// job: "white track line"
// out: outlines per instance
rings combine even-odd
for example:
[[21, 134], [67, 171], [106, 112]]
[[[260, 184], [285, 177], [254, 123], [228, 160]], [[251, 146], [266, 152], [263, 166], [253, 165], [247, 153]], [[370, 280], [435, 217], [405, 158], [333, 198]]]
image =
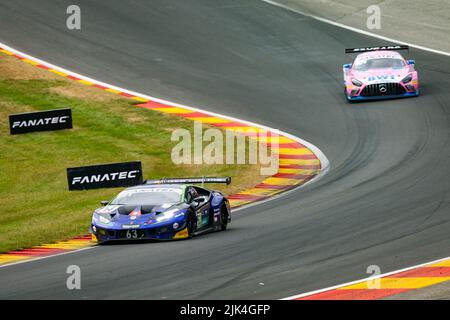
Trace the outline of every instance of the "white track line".
[[[273, 200], [277, 199], [314, 182], [322, 178], [328, 171], [330, 167], [330, 162], [321, 150], [314, 145], [300, 138], [282, 131], [273, 128], [248, 121], [192, 107], [168, 101], [132, 91], [96, 80], [86, 76], [70, 71], [37, 58], [15, 49], [5, 44], [0, 42], [0, 47], [33, 61], [35, 61], [50, 68], [67, 74], [99, 85], [117, 90], [132, 95], [157, 102], [169, 105], [207, 114], [212, 116], [242, 123], [272, 132], [279, 132], [279, 134], [298, 142], [310, 149], [320, 161], [321, 165], [321, 169], [320, 173], [308, 182], [290, 190], [262, 201], [247, 204], [232, 211], [235, 212]], [[42, 257], [0, 265], [1, 268], [18, 264], [40, 260], [66, 254], [73, 253], [90, 249], [95, 248], [95, 246], [85, 248], [49, 256]]]
[[[386, 41], [410, 46], [414, 48], [432, 53], [450, 57], [450, 53], [430, 48], [423, 46], [402, 41], [386, 37], [370, 32], [343, 24], [321, 17], [301, 11], [280, 3], [270, 0], [260, 0], [268, 4], [273, 5], [298, 14], [309, 17], [315, 20], [319, 21], [345, 29], [361, 34]], [[342, 287], [355, 284], [366, 281], [380, 278], [410, 270], [450, 259], [450, 257], [445, 258], [407, 268], [394, 271], [380, 275], [374, 277], [374, 276], [330, 287], [301, 294], [281, 299], [282, 300], [292, 300], [328, 291]]]
[[270, 0], [260, 0], [268, 4], [282, 8], [289, 11], [294, 12], [313, 19], [316, 20], [345, 29], [361, 34], [372, 37], [380, 39], [386, 41], [396, 43], [403, 45], [407, 45], [410, 47], [429, 52], [450, 57], [450, 53], [411, 43], [406, 42], [399, 40], [383, 36], [364, 30], [333, 21], [322, 17], [307, 13], [302, 11], [277, 2]]

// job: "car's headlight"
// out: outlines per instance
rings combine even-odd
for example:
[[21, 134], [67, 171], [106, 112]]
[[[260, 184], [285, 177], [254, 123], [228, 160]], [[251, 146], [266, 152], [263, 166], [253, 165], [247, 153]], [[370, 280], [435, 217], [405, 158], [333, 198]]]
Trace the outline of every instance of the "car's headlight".
[[156, 219], [157, 222], [161, 222], [169, 220], [173, 218], [174, 218], [175, 214], [176, 213], [180, 211], [180, 209], [172, 209], [167, 211], [166, 211], [157, 216]]
[[406, 84], [412, 81], [412, 75], [409, 75], [405, 77], [402, 81], [402, 83]]
[[360, 87], [364, 84], [362, 82], [356, 79], [352, 79], [352, 84], [358, 87]]
[[99, 216], [99, 221], [104, 224], [108, 224], [112, 221], [100, 215]]

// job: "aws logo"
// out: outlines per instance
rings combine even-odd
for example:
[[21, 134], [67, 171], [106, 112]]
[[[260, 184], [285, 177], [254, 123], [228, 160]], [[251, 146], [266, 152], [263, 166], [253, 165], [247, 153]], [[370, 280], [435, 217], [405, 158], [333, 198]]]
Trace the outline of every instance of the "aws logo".
[[392, 80], [396, 80], [395, 76], [393, 75], [384, 75], [382, 76], [372, 76], [368, 77], [368, 81], [372, 82], [375, 81], [383, 81]]

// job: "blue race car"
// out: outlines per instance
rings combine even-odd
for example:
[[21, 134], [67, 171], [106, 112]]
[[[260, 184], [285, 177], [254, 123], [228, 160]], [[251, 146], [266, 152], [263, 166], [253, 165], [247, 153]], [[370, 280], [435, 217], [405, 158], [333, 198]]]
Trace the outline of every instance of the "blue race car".
[[142, 240], [146, 239], [163, 240], [182, 239], [213, 231], [226, 230], [228, 224], [231, 220], [229, 201], [219, 192], [206, 189], [195, 184], [212, 183], [231, 183], [231, 177], [224, 178], [182, 178], [154, 180], [147, 180], [144, 184], [128, 188], [121, 192], [111, 201], [101, 201], [103, 207], [96, 209], [93, 214], [90, 229], [93, 238], [99, 243], [117, 240]]

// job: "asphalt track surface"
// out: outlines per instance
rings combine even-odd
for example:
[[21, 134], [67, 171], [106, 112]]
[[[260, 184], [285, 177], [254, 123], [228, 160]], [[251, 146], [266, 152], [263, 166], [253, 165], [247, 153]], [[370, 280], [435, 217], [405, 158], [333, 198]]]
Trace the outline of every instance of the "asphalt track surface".
[[[450, 58], [411, 49], [422, 79], [423, 96], [411, 99], [355, 104], [349, 104], [344, 100], [341, 65], [349, 61], [343, 53], [345, 48], [381, 44], [378, 40], [343, 30], [255, 0], [113, 1], [77, 1], [82, 9], [82, 31], [70, 31], [65, 28], [66, 10], [71, 1], [1, 1], [0, 5], [0, 41], [25, 52], [70, 70], [125, 88], [263, 124], [294, 134], [318, 146], [330, 160], [332, 169], [322, 180], [279, 199], [243, 210], [235, 214], [229, 231], [177, 242], [112, 245], [0, 269], [0, 298], [84, 298], [215, 299], [280, 298], [365, 277], [367, 266], [377, 264], [386, 272], [450, 255], [450, 169], [449, 164]], [[74, 263], [82, 269], [82, 290], [66, 290], [66, 268]]]

